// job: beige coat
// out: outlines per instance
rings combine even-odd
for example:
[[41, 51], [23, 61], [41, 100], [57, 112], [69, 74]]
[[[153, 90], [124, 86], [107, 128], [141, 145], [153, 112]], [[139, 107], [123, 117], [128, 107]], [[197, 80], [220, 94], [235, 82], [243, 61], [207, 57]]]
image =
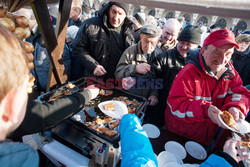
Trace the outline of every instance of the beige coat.
[[[120, 59], [116, 68], [115, 75], [116, 78], [119, 79], [131, 76], [131, 77], [136, 76], [136, 72], [135, 69], [136, 65], [141, 64], [139, 63], [150, 63], [154, 57], [158, 54], [158, 50], [156, 50], [150, 55], [152, 55], [149, 61], [150, 62], [147, 61], [147, 57], [146, 57], [141, 49], [141, 42], [138, 42], [140, 43], [131, 46], [125, 50]], [[151, 95], [159, 96], [158, 95], [158, 90], [154, 89], [147, 89], [138, 88], [134, 89], [131, 89], [129, 90], [130, 92], [147, 98], [148, 97]], [[143, 84], [146, 85], [146, 84], [147, 83]]]

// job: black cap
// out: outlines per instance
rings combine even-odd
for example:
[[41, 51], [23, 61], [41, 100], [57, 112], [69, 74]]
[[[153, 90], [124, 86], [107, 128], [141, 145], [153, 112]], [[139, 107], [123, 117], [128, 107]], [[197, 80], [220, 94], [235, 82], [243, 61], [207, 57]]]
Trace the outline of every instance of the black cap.
[[145, 23], [146, 17], [144, 13], [136, 13], [132, 16], [143, 26]]
[[159, 26], [153, 25], [147, 25], [141, 28], [141, 33], [144, 34], [156, 37], [159, 36], [159, 38], [162, 34], [162, 30]]
[[127, 14], [128, 14], [129, 8], [129, 4], [123, 3], [114, 2], [110, 1], [109, 3], [111, 8], [112, 5], [116, 5], [122, 8], [123, 8], [126, 13]]
[[181, 32], [178, 38], [176, 39], [179, 41], [183, 41], [190, 42], [196, 44], [198, 44], [198, 46], [201, 42], [201, 38], [202, 30], [198, 27], [195, 28], [194, 26], [190, 25], [189, 25], [185, 27]]

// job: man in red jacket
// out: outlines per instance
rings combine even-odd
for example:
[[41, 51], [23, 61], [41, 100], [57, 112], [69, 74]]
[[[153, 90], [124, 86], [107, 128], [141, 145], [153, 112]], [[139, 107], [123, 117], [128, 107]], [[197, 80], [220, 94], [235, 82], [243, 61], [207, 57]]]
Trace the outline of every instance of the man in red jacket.
[[165, 116], [166, 128], [173, 132], [181, 135], [206, 145], [209, 143], [215, 134], [218, 126], [224, 127], [219, 120], [218, 116], [222, 111], [226, 110], [231, 113], [235, 120], [244, 119], [249, 110], [250, 102], [250, 91], [243, 87], [241, 78], [230, 62], [231, 57], [233, 53], [234, 47], [238, 48], [238, 45], [236, 44], [234, 35], [229, 29], [223, 29], [211, 33], [205, 40], [203, 46], [200, 51], [194, 52], [190, 55], [186, 65], [177, 75], [172, 85], [167, 102], [168, 105], [166, 109]]

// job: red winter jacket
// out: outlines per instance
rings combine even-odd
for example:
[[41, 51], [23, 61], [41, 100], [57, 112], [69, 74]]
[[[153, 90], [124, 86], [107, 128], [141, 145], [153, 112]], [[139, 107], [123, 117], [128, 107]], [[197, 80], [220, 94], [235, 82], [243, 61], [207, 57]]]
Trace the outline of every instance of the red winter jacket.
[[228, 68], [219, 79], [210, 72], [208, 71], [201, 54], [196, 53], [195, 55], [191, 55], [185, 66], [177, 75], [172, 85], [167, 102], [168, 105], [165, 112], [165, 116], [166, 128], [171, 131], [203, 144], [209, 144], [209, 143], [215, 134], [218, 126], [211, 121], [207, 114], [207, 110], [210, 105], [214, 105], [222, 111], [227, 110], [231, 107], [236, 107], [240, 109], [245, 116], [249, 110], [250, 102], [250, 92], [246, 88], [242, 86], [242, 81], [239, 75], [230, 63], [225, 66]]

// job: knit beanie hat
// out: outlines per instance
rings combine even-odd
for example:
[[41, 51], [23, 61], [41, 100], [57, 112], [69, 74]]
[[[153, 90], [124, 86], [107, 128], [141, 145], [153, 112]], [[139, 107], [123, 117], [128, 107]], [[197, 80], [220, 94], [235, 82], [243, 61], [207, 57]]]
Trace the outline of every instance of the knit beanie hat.
[[195, 27], [191, 25], [189, 25], [185, 27], [181, 32], [178, 38], [176, 39], [179, 41], [183, 41], [190, 42], [196, 44], [198, 44], [198, 46], [201, 42], [201, 37], [202, 31], [199, 27]]
[[146, 20], [146, 16], [145, 13], [136, 13], [132, 16], [143, 26], [144, 26]]
[[128, 14], [129, 8], [129, 4], [122, 3], [114, 2], [110, 1], [109, 3], [111, 8], [112, 5], [116, 5], [122, 8], [123, 8], [126, 13], [127, 14]]

